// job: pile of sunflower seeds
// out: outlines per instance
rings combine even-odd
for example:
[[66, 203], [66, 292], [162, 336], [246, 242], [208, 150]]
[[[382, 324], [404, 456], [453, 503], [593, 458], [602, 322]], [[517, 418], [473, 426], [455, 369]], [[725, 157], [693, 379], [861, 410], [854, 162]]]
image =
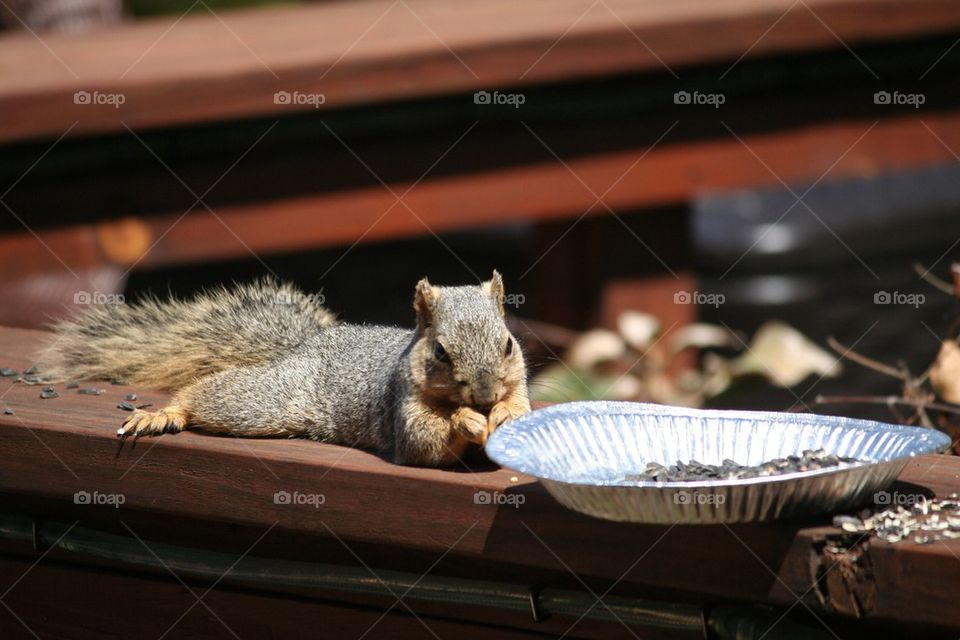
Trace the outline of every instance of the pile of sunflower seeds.
[[794, 455], [765, 462], [754, 466], [742, 465], [727, 458], [719, 465], [705, 464], [692, 459], [688, 463], [680, 462], [667, 467], [658, 463], [649, 463], [642, 473], [625, 476], [627, 481], [681, 482], [690, 481], [744, 479], [807, 471], [860, 462], [861, 461], [828, 453], [823, 449], [803, 451], [801, 455]]
[[908, 508], [901, 505], [876, 512], [864, 511], [858, 517], [843, 515], [834, 517], [833, 524], [848, 533], [864, 533], [876, 536], [891, 544], [905, 540], [920, 544], [928, 544], [943, 539], [960, 539], [960, 498], [957, 494], [951, 494], [945, 499], [933, 498], [929, 499], [923, 498]]

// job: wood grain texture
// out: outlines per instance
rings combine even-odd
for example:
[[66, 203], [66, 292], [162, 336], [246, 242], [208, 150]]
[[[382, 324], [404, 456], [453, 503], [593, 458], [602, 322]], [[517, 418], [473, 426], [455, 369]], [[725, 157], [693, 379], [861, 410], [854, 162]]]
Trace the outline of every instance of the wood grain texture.
[[[288, 535], [307, 535], [359, 545], [457, 558], [534, 571], [574, 572], [595, 584], [678, 594], [698, 602], [741, 600], [790, 606], [803, 594], [805, 603], [821, 611], [823, 591], [812, 569], [822, 561], [816, 545], [830, 532], [828, 517], [766, 525], [708, 526], [648, 526], [602, 522], [564, 510], [531, 478], [487, 466], [441, 470], [398, 467], [366, 452], [303, 441], [248, 441], [187, 433], [143, 441], [117, 455], [116, 428], [124, 414], [114, 406], [130, 388], [106, 385], [104, 396], [80, 396], [61, 388], [61, 398], [39, 400], [39, 389], [1, 380], [0, 405], [14, 408], [15, 416], [0, 415], [0, 493], [75, 508], [71, 497], [77, 490], [123, 493], [127, 500], [120, 510], [99, 509], [100, 517], [123, 517], [127, 513], [153, 514], [160, 523], [165, 518], [265, 529], [274, 524]], [[894, 620], [902, 623], [960, 627], [960, 612], [947, 585], [960, 582], [960, 541], [954, 540], [923, 547], [907, 543], [892, 545], [871, 539], [864, 551], [873, 569], [870, 577], [877, 593], [873, 606], [860, 614], [865, 620]], [[910, 462], [900, 479], [904, 491], [922, 489], [940, 496], [960, 491], [960, 459], [947, 456], [930, 456]], [[3, 328], [0, 332], [0, 366], [25, 367], [43, 333]], [[276, 491], [322, 493], [326, 500], [321, 508], [275, 504]], [[525, 497], [520, 508], [477, 503], [476, 491], [498, 491]], [[137, 389], [141, 402], [164, 403], [163, 395]], [[837, 592], [825, 594], [827, 604], [844, 596]]]
[[[0, 141], [59, 136], [71, 127], [70, 136], [272, 114], [280, 115], [314, 107], [274, 103], [275, 91], [325, 94], [324, 109], [636, 71], [661, 71], [691, 65], [776, 53], [836, 48], [865, 42], [947, 32], [960, 25], [960, 5], [948, 0], [807, 0], [701, 0], [679, 3], [573, 0], [536, 0], [528, 2], [469, 0], [450, 4], [421, 0], [365, 0], [149, 19], [80, 36], [7, 34], [0, 41]], [[74, 104], [76, 91], [123, 94], [123, 104]]]

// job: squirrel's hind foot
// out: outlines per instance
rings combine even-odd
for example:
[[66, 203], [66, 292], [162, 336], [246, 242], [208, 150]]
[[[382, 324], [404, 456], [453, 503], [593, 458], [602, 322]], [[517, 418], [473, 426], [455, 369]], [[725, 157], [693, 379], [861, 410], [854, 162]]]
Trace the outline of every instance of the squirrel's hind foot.
[[138, 437], [143, 436], [155, 436], [167, 433], [175, 433], [184, 430], [187, 424], [187, 415], [183, 408], [173, 405], [154, 412], [150, 412], [139, 410], [135, 411], [123, 424], [117, 432], [118, 437], [123, 438], [130, 436]]

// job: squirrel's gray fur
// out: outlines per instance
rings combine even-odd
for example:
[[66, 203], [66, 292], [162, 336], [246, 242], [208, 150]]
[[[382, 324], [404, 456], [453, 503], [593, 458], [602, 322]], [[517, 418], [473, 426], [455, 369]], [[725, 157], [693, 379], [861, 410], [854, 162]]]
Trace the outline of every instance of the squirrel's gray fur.
[[118, 433], [123, 436], [157, 435], [187, 428], [254, 437], [298, 437], [377, 450], [404, 464], [440, 465], [453, 463], [470, 443], [482, 443], [499, 424], [529, 411], [523, 355], [503, 320], [503, 284], [498, 273], [480, 286], [434, 287], [425, 278], [417, 285], [414, 302], [417, 319], [416, 330], [337, 323], [331, 313], [294, 287], [266, 281], [202, 294], [189, 301], [151, 299], [137, 306], [104, 304], [55, 326], [55, 335], [40, 361], [43, 373], [56, 379], [118, 378], [175, 392], [170, 406], [153, 413], [138, 411], [128, 419]]

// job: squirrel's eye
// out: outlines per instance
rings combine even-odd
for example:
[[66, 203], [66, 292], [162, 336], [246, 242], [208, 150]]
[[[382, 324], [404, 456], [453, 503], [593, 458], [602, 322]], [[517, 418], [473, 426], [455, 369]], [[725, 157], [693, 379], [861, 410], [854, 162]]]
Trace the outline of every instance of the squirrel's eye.
[[505, 348], [504, 355], [507, 356], [511, 355], [513, 348], [513, 339], [510, 337], [508, 337]]
[[441, 344], [437, 343], [435, 347], [434, 356], [439, 361], [449, 363], [449, 355]]

